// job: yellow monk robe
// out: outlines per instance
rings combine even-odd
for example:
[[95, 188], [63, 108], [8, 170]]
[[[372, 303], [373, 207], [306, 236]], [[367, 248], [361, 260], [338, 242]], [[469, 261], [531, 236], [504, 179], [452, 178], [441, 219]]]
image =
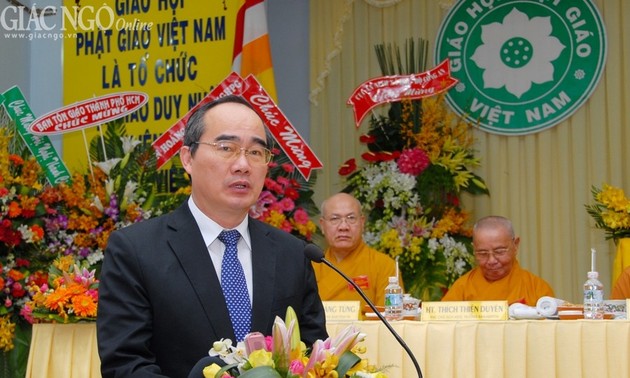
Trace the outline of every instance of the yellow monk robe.
[[621, 274], [618, 278], [614, 286], [613, 287], [611, 295], [611, 299], [623, 299], [630, 298], [630, 267], [627, 267]]
[[[384, 306], [384, 291], [388, 283], [388, 277], [396, 275], [395, 261], [389, 256], [369, 247], [362, 241], [358, 248], [338, 263], [329, 248], [325, 250], [325, 258], [347, 275], [362, 289], [375, 306]], [[322, 263], [313, 263], [320, 296], [323, 301], [342, 300], [361, 300], [362, 310], [366, 304], [354, 287], [331, 268]], [[402, 284], [402, 278], [399, 278], [400, 285], [404, 288]]]
[[487, 281], [483, 275], [481, 269], [477, 267], [468, 272], [459, 278], [451, 287], [441, 301], [463, 301], [486, 300], [507, 300], [509, 304], [518, 302], [523, 303], [529, 306], [535, 306], [539, 298], [545, 296], [549, 296], [554, 297], [554, 292], [550, 286], [546, 281], [530, 272], [521, 268], [516, 260], [511, 271], [505, 278], [492, 282]]

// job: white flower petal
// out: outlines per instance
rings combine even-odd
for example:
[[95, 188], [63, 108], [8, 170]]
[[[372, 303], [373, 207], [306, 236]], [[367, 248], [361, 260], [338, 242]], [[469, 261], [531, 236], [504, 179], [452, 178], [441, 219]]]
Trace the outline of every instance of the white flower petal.
[[94, 165], [101, 169], [101, 170], [109, 176], [111, 169], [117, 165], [122, 159], [118, 158], [114, 158], [103, 162], [95, 162]]

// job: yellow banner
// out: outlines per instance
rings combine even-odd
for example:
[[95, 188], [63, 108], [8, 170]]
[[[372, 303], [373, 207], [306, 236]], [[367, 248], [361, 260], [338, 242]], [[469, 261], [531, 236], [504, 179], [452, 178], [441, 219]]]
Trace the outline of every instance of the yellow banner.
[[[151, 142], [181, 118], [217, 84], [227, 76], [231, 70], [236, 14], [240, 3], [236, 0], [201, 2], [178, 0], [161, 0], [157, 1], [141, 0], [103, 0], [96, 2], [82, 1], [80, 8], [68, 9], [64, 16], [63, 73], [64, 105], [70, 104], [102, 95], [125, 91], [138, 91], [147, 93], [150, 101], [137, 111], [125, 117], [128, 135], [137, 136]], [[79, 131], [63, 135], [63, 157], [70, 170], [78, 169], [85, 171], [87, 167], [87, 159], [83, 133]], [[85, 130], [88, 143], [97, 132], [96, 127]]]

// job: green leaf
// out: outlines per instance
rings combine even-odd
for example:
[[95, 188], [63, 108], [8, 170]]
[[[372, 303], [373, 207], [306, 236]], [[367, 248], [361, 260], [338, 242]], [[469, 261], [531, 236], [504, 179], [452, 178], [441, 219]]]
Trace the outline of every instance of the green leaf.
[[357, 355], [350, 351], [346, 351], [341, 355], [339, 359], [339, 363], [336, 369], [335, 369], [340, 377], [344, 377], [349, 370], [359, 362], [361, 361], [361, 358], [357, 356]]
[[233, 363], [235, 364], [229, 364], [224, 366], [216, 373], [215, 378], [221, 378], [225, 372], [226, 373], [231, 374], [231, 372], [229, 372], [233, 369], [237, 369], [238, 365], [238, 363]]
[[282, 378], [282, 376], [273, 368], [269, 366], [261, 366], [246, 371], [239, 376], [242, 378], [271, 378], [275, 377]]
[[10, 352], [2, 352], [0, 359], [0, 377], [17, 378], [25, 377], [31, 336], [31, 325], [22, 321], [17, 321], [15, 330], [14, 347]]

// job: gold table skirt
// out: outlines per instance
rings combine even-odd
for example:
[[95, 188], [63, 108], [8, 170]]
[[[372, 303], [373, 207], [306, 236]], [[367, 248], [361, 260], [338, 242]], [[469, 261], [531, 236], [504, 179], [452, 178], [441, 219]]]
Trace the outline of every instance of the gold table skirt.
[[[426, 378], [495, 378], [499, 377], [522, 378], [556, 377], [561, 378], [592, 377], [630, 377], [630, 320], [585, 321], [581, 320], [554, 321], [548, 320], [520, 320], [516, 321], [460, 322], [423, 322], [409, 321], [393, 322], [393, 326], [412, 350]], [[38, 324], [33, 326], [33, 334], [26, 376], [30, 378], [77, 378], [100, 377], [95, 324], [58, 325], [52, 324]], [[386, 373], [390, 378], [409, 377], [417, 376], [413, 363], [384, 325], [377, 321], [354, 322], [367, 336], [365, 343], [367, 351], [364, 357], [377, 366], [390, 366]], [[351, 323], [345, 322], [329, 322], [327, 326], [330, 335], [334, 335]]]

